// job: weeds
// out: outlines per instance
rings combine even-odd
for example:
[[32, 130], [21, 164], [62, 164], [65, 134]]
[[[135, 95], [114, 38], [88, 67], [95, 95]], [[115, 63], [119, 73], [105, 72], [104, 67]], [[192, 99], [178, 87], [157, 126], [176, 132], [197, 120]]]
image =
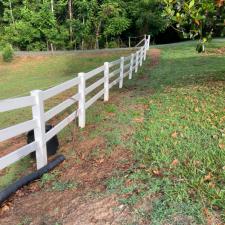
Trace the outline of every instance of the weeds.
[[47, 173], [43, 175], [40, 181], [41, 187], [44, 187], [46, 184], [55, 180], [57, 175], [56, 173]]
[[65, 182], [60, 181], [57, 181], [53, 182], [52, 186], [52, 190], [57, 191], [61, 191], [59, 192], [63, 191], [76, 188], [77, 184], [73, 182], [69, 181]]

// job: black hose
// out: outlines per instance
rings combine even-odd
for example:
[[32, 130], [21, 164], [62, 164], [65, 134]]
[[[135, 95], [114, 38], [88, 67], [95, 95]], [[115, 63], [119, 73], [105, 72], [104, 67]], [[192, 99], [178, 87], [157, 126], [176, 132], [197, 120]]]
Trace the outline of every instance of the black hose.
[[6, 200], [10, 197], [9, 196], [16, 192], [17, 190], [35, 180], [40, 178], [44, 173], [46, 173], [54, 168], [59, 164], [65, 160], [65, 158], [63, 155], [59, 155], [45, 166], [42, 168], [28, 175], [23, 177], [12, 184], [8, 187], [2, 191], [0, 193], [0, 205]]

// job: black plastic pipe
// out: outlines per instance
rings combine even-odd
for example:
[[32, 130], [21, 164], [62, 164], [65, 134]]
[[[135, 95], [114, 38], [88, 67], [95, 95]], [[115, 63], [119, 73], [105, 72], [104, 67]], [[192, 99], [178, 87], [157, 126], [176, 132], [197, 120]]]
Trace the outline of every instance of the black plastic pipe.
[[14, 193], [19, 189], [24, 186], [37, 179], [41, 178], [42, 175], [55, 168], [58, 164], [62, 163], [65, 159], [66, 158], [62, 155], [59, 155], [45, 166], [42, 168], [28, 175], [23, 177], [12, 184], [8, 187], [2, 191], [0, 193], [0, 205], [6, 200]]

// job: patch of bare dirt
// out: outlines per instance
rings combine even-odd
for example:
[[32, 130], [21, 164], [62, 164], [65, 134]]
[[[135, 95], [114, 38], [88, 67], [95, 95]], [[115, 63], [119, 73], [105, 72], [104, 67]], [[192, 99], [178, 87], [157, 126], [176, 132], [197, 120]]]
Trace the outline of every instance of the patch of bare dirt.
[[[147, 54], [149, 57], [148, 67], [152, 69], [158, 65], [159, 64], [160, 56], [161, 52], [160, 49], [154, 48], [150, 50]], [[146, 82], [149, 78], [149, 77], [145, 75], [147, 74], [142, 74], [142, 76], [140, 77], [142, 80], [146, 80]], [[149, 94], [151, 93], [151, 90], [148, 90]]]
[[[55, 221], [60, 221], [64, 224], [114, 224], [109, 222], [112, 221], [118, 217], [118, 211], [112, 210], [117, 206], [119, 206], [114, 195], [100, 197], [97, 197], [106, 191], [105, 181], [113, 175], [113, 172], [129, 169], [132, 163], [130, 152], [124, 149], [115, 149], [111, 155], [107, 156], [102, 156], [89, 160], [83, 160], [79, 163], [74, 162], [73, 159], [68, 159], [64, 164], [60, 165], [58, 169], [62, 175], [56, 179], [62, 181], [74, 181], [79, 184], [77, 188], [60, 192], [50, 190], [40, 189], [36, 182], [20, 190], [10, 201], [10, 205], [5, 204], [2, 209], [2, 213], [1, 224], [14, 224], [20, 221], [27, 216], [32, 219], [32, 224], [51, 224]], [[96, 138], [84, 144], [83, 149], [86, 153], [90, 151], [90, 146], [95, 146], [98, 142]], [[88, 193], [93, 193], [92, 197], [87, 196]], [[128, 163], [122, 163], [125, 159]], [[47, 220], [50, 223], [43, 223]], [[9, 206], [8, 207], [6, 211], [5, 206]], [[107, 223], [102, 222], [107, 221]]]
[[221, 47], [223, 48], [211, 49], [206, 49], [206, 52], [202, 55], [206, 56], [213, 55], [224, 55], [225, 53], [225, 47]]
[[23, 65], [27, 63], [31, 63], [32, 62], [34, 63], [38, 61], [45, 61], [48, 56], [16, 56], [13, 61], [9, 64], [10, 63], [1, 62], [0, 65], [0, 70], [2, 67], [2, 69], [9, 66], [14, 69], [18, 69], [19, 68]]
[[9, 141], [5, 141], [0, 143], [0, 157], [1, 157], [10, 153], [26, 144], [26, 139], [23, 135], [23, 137], [13, 138]]
[[160, 57], [160, 53], [161, 53], [160, 49], [152, 48], [154, 49], [150, 49], [152, 50], [148, 53], [150, 57], [150, 67], [153, 67], [159, 64]]

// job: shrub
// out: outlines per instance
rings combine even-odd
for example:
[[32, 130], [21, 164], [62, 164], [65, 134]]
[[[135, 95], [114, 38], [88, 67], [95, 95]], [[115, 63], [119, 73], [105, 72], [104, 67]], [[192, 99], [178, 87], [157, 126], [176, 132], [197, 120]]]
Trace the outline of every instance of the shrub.
[[11, 45], [9, 44], [7, 44], [3, 49], [2, 55], [3, 59], [5, 62], [9, 62], [12, 61], [14, 55], [14, 51]]
[[111, 41], [110, 43], [109, 41], [108, 48], [118, 48], [119, 47], [116, 41]]

